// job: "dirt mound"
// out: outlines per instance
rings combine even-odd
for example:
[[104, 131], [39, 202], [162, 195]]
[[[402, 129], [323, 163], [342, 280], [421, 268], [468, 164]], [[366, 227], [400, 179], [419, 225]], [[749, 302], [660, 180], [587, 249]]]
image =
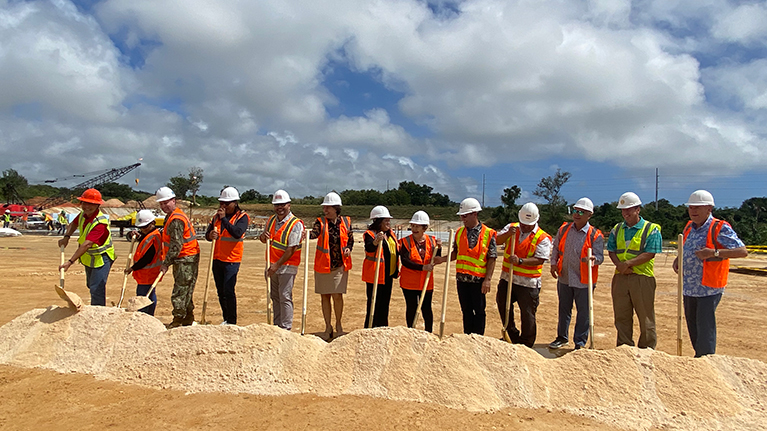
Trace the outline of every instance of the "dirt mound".
[[601, 351], [584, 349], [554, 360], [546, 359], [529, 349], [481, 336], [453, 335], [441, 341], [432, 334], [401, 327], [354, 331], [328, 344], [313, 336], [303, 336], [268, 325], [232, 326], [193, 326], [166, 331], [160, 321], [141, 313], [129, 313], [116, 308], [86, 307], [77, 315], [64, 308], [54, 307], [32, 310], [0, 328], [0, 363], [92, 374], [100, 378], [155, 387], [179, 389], [191, 392], [217, 391], [275, 395], [312, 393], [323, 396], [363, 395], [394, 400], [429, 402], [472, 411], [487, 411], [508, 407], [553, 409], [585, 416], [627, 429], [673, 428], [686, 429], [757, 429], [767, 422], [767, 365], [759, 361], [722, 356], [695, 359], [626, 347]]

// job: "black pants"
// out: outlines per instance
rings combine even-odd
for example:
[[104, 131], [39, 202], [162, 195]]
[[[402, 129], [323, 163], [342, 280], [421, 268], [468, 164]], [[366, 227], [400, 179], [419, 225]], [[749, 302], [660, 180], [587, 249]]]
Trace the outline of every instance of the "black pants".
[[[376, 301], [373, 320], [372, 327], [388, 326], [388, 315], [393, 282], [393, 278], [386, 276], [384, 284], [379, 284], [377, 288]], [[370, 317], [370, 307], [372, 299], [373, 283], [366, 283], [367, 287], [366, 315], [364, 326], [367, 329]]]
[[482, 282], [478, 282], [474, 283], [457, 281], [457, 289], [459, 301], [463, 317], [463, 328], [465, 334], [475, 333], [480, 335], [484, 335], [486, 320], [486, 295], [481, 292]]
[[230, 324], [237, 324], [237, 307], [235, 289], [240, 263], [231, 263], [218, 260], [213, 260], [212, 271], [223, 316], [224, 321]]
[[[414, 321], [422, 290], [414, 290], [402, 288], [406, 304], [406, 318], [407, 326], [411, 329], [414, 325]], [[425, 297], [421, 309], [421, 313], [423, 317], [426, 331], [431, 333], [433, 329], [433, 315], [431, 303], [432, 301], [433, 290], [428, 290], [424, 292]]]
[[[516, 344], [523, 344], [528, 347], [532, 348], [535, 342], [537, 334], [536, 318], [535, 317], [539, 301], [539, 297], [540, 289], [521, 286], [516, 284], [512, 284], [511, 295], [511, 309], [509, 313], [509, 321], [506, 329], [512, 342]], [[501, 279], [498, 285], [496, 300], [502, 323], [505, 319], [506, 311], [506, 297], [508, 290], [508, 281]], [[521, 331], [516, 328], [514, 321], [513, 303], [518, 303], [520, 311]]]

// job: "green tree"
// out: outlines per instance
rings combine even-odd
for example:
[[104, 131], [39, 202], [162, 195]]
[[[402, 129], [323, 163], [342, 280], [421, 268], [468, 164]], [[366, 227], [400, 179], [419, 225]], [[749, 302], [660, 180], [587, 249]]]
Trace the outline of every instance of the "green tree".
[[534, 195], [546, 200], [547, 204], [544, 208], [540, 208], [542, 216], [539, 223], [546, 232], [556, 232], [564, 219], [566, 211], [567, 202], [561, 195], [561, 189], [567, 182], [572, 175], [568, 172], [562, 172], [561, 169], [557, 169], [556, 173], [552, 176], [542, 178], [537, 187], [533, 192]]
[[514, 184], [511, 188], [504, 188], [501, 200], [503, 205], [495, 208], [492, 212], [492, 216], [491, 227], [495, 227], [500, 228], [513, 221], [516, 220], [519, 207], [516, 203], [516, 201], [521, 195], [521, 188]]
[[28, 186], [28, 182], [26, 178], [13, 169], [7, 169], [2, 172], [2, 178], [0, 178], [0, 191], [3, 195], [5, 201], [9, 202], [20, 201]]
[[179, 199], [186, 199], [188, 194], [191, 193], [192, 199], [192, 204], [196, 206], [196, 194], [200, 187], [203, 181], [203, 169], [199, 167], [191, 167], [187, 175], [179, 173], [177, 176], [171, 177], [166, 185], [171, 188]]
[[114, 182], [108, 182], [94, 187], [101, 192], [104, 199], [116, 198], [124, 202], [130, 200], [135, 199], [135, 194], [131, 187], [127, 185], [123, 184], [119, 184]]

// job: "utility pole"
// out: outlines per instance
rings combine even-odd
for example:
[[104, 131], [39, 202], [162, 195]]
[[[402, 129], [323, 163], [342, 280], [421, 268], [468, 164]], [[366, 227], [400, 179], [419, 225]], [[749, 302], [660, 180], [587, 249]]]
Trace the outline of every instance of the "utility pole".
[[655, 209], [657, 212], [658, 208], [658, 191], [659, 175], [659, 171], [657, 167], [655, 170]]
[[484, 209], [485, 205], [485, 174], [483, 174], [482, 179], [482, 206]]

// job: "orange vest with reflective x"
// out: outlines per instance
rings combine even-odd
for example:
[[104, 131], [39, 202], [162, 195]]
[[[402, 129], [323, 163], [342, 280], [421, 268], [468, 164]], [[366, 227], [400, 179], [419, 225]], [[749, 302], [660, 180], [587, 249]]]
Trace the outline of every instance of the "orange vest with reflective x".
[[[521, 232], [518, 222], [511, 225], [517, 227], [516, 236], [508, 238], [505, 245], [503, 265], [502, 271], [508, 273], [512, 267], [510, 259], [511, 241], [514, 240], [516, 244], [515, 246], [514, 255], [520, 258], [528, 258], [533, 257], [538, 244], [545, 239], [550, 239], [550, 236], [538, 226], [535, 232], [530, 234], [519, 244]], [[531, 278], [540, 278], [542, 274], [543, 264], [539, 265], [513, 265], [513, 274], [516, 275]]]
[[144, 237], [138, 245], [134, 257], [134, 261], [139, 261], [153, 245], [155, 249], [155, 254], [153, 260], [143, 268], [132, 272], [134, 278], [138, 284], [152, 284], [159, 274], [164, 257], [160, 231], [155, 229]]
[[[214, 254], [214, 259], [222, 262], [235, 263], [242, 261], [244, 246], [244, 235], [240, 238], [233, 238], [227, 229], [222, 229], [221, 220], [218, 218], [213, 228], [219, 233], [219, 237], [216, 243]], [[243, 211], [238, 211], [229, 217], [230, 224], [234, 225], [243, 217], [247, 218], [249, 224], [249, 216]]]
[[[270, 258], [270, 263], [275, 263], [281, 258], [287, 249], [289, 236], [294, 226], [300, 223], [303, 227], [303, 222], [293, 215], [283, 224], [280, 229], [275, 230], [277, 222], [277, 216], [272, 214], [267, 223], [267, 231], [269, 232], [271, 241]], [[300, 250], [303, 248], [300, 241], [291, 257], [282, 265], [299, 267], [301, 256]]]
[[[413, 263], [424, 265], [429, 264], [436, 250], [436, 242], [433, 236], [424, 235], [425, 240], [425, 252], [423, 260], [411, 235], [400, 240], [400, 253], [407, 255]], [[407, 268], [403, 264], [400, 269], [400, 285], [403, 289], [412, 290], [422, 290], [424, 282], [429, 272], [423, 270], [419, 271]], [[434, 290], [434, 277], [431, 276], [426, 290]]]
[[[363, 262], [362, 275], [362, 281], [368, 283], [375, 283], [376, 251], [370, 252], [365, 251], [365, 258]], [[391, 230], [388, 230], [386, 234], [387, 247], [391, 248], [391, 244], [390, 238], [393, 239], [395, 249], [393, 254], [391, 249], [389, 251], [390, 255], [395, 255], [390, 265], [391, 266], [390, 270], [393, 274], [397, 264], [397, 248], [399, 243]], [[386, 252], [382, 245], [382, 255], [380, 260], [380, 264], [378, 276], [378, 284], [384, 284], [386, 275], [385, 266], [385, 259], [384, 255]], [[371, 230], [367, 230], [363, 235], [363, 241], [364, 239], [364, 235], [368, 235], [372, 238], [375, 239], [377, 233]]]
[[170, 237], [166, 231], [171, 222], [177, 219], [182, 221], [184, 226], [182, 241], [182, 247], [178, 257], [192, 256], [201, 253], [195, 232], [188, 217], [177, 207], [167, 218], [165, 223], [165, 227], [162, 232], [163, 251], [163, 255], [166, 255], [170, 244]]
[[457, 232], [458, 244], [456, 266], [457, 273], [461, 273], [483, 278], [486, 276], [487, 254], [491, 238], [496, 238], [496, 231], [482, 224], [477, 243], [473, 248], [469, 248], [468, 238], [465, 227], [459, 228]]
[[[331, 262], [329, 240], [329, 225], [326, 217], [319, 217], [317, 220], [321, 223], [321, 231], [317, 239], [314, 266], [314, 271], [320, 273], [330, 273], [331, 269]], [[340, 217], [341, 221], [339, 226], [340, 238], [340, 245], [342, 253], [342, 258], [344, 271], [349, 271], [352, 267], [352, 261], [351, 256], [343, 256], [343, 250], [348, 243], [348, 234], [351, 229], [350, 217]]]
[[[593, 247], [595, 239], [603, 236], [601, 231], [590, 225], [580, 254], [580, 282], [583, 284], [588, 284], [588, 249]], [[560, 228], [558, 234], [560, 239], [558, 245], [558, 260], [556, 263], [558, 273], [561, 274], [562, 270], [567, 236], [573, 224], [572, 222], [564, 222]], [[592, 267], [592, 283], [596, 283], [598, 276], [598, 264]]]
[[[703, 272], [701, 285], [712, 288], [724, 288], [727, 283], [729, 271], [729, 259], [723, 258], [712, 258], [703, 261]], [[712, 249], [720, 249], [725, 248], [716, 240], [724, 224], [730, 225], [725, 221], [713, 218], [709, 228], [706, 243], [706, 247]], [[685, 242], [692, 226], [692, 221], [689, 220], [683, 231]]]

